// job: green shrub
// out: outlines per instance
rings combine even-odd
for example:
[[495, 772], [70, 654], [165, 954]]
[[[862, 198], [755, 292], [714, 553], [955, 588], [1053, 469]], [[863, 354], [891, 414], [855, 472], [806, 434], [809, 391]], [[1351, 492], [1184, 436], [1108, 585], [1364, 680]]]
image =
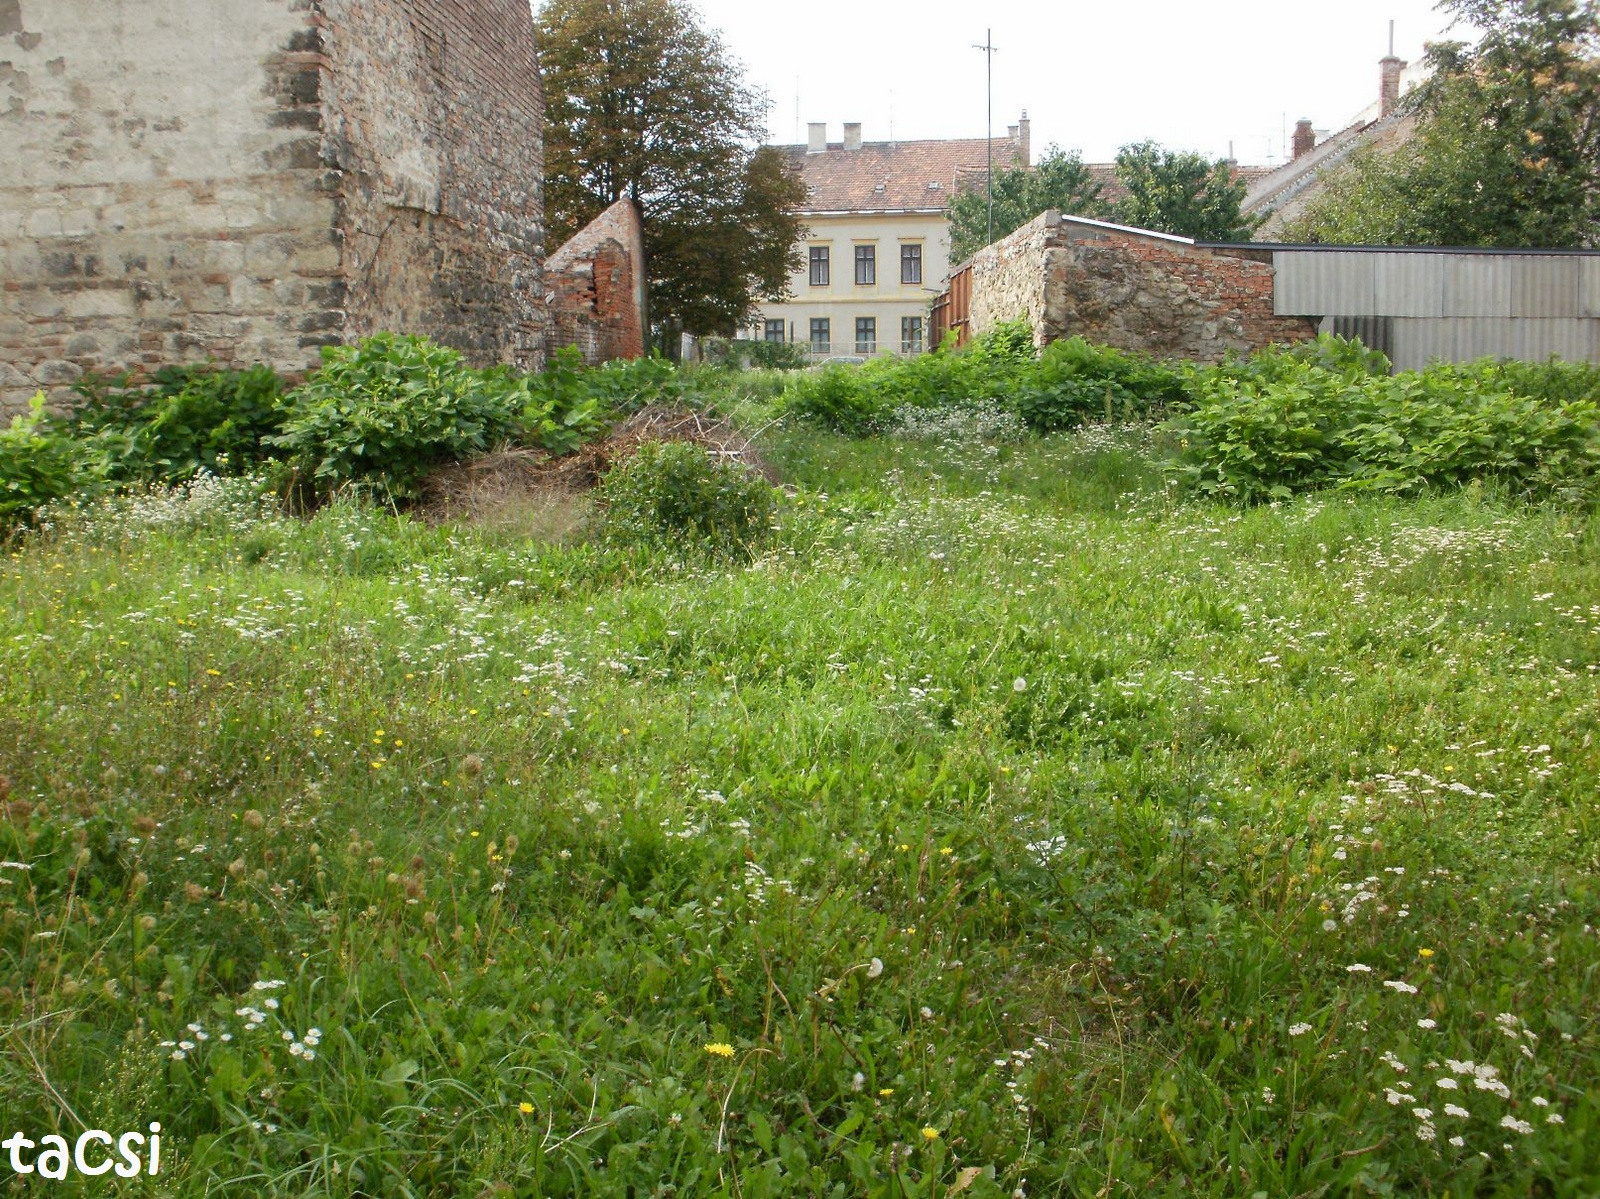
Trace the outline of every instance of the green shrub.
[[861, 376], [862, 368], [836, 364], [797, 377], [785, 391], [781, 404], [782, 410], [810, 422], [835, 431], [860, 436], [874, 432], [881, 417], [890, 409]]
[[1201, 491], [1248, 500], [1286, 497], [1297, 491], [1324, 486], [1406, 492], [1482, 480], [1498, 482], [1529, 495], [1592, 491], [1600, 450], [1600, 369], [1578, 364], [1485, 361], [1469, 364], [1437, 364], [1424, 371], [1388, 375], [1388, 359], [1355, 343], [1325, 337], [1294, 349], [1273, 349], [1194, 374], [1192, 407], [1168, 424], [1180, 448], [1180, 470]]
[[671, 548], [701, 548], [717, 553], [746, 556], [768, 536], [776, 506], [774, 489], [741, 464], [718, 459], [698, 444], [676, 441], [644, 442], [637, 454], [605, 475], [598, 496], [613, 536]]
[[544, 372], [524, 375], [507, 366], [493, 367], [481, 374], [485, 385], [491, 392], [505, 391], [517, 405], [516, 432], [519, 442], [558, 454], [568, 454], [598, 434], [605, 426], [606, 408], [593, 381], [604, 372], [585, 369], [580, 354], [573, 346], [559, 351]]
[[1332, 455], [1336, 429], [1354, 407], [1367, 408], [1366, 398], [1348, 382], [1319, 368], [1307, 368], [1299, 381], [1268, 383], [1216, 374], [1202, 379], [1192, 409], [1168, 424], [1178, 440], [1183, 474], [1201, 492], [1247, 500], [1287, 497], [1298, 489], [1320, 485], [1338, 474], [1345, 463]]
[[705, 343], [705, 356], [708, 363], [739, 368], [798, 370], [808, 365], [809, 359], [805, 346], [799, 344], [751, 339], [734, 339], [714, 338]]
[[1109, 420], [1141, 417], [1181, 401], [1186, 397], [1184, 372], [1145, 356], [1127, 353], [1108, 346], [1096, 346], [1079, 337], [1054, 342], [1045, 348], [1034, 371], [1019, 385], [1014, 402], [1019, 415], [1033, 431], [1046, 432], [1073, 427], [1096, 416]]
[[541, 399], [530, 403], [533, 385], [505, 370], [475, 371], [466, 366], [458, 352], [420, 337], [385, 332], [356, 345], [324, 348], [322, 367], [290, 396], [291, 409], [282, 432], [266, 440], [288, 452], [297, 469], [323, 491], [350, 484], [376, 490], [398, 499], [415, 498], [424, 474], [439, 463], [467, 458], [513, 438], [527, 420], [542, 421], [548, 410]]
[[45, 399], [41, 392], [31, 401], [29, 413], [14, 415], [8, 428], [0, 428], [0, 535], [30, 521], [38, 509], [49, 502], [100, 487], [106, 464], [87, 444], [72, 437], [70, 430], [51, 421], [45, 412]]
[[204, 472], [216, 475], [248, 472], [272, 456], [267, 439], [280, 431], [286, 412], [283, 381], [270, 367], [259, 365], [243, 371], [226, 371], [208, 367], [168, 367], [155, 372], [148, 384], [131, 386], [127, 375], [110, 379], [90, 378], [77, 386], [81, 400], [68, 421], [74, 436], [95, 441], [106, 458], [111, 477], [120, 482], [178, 483]]

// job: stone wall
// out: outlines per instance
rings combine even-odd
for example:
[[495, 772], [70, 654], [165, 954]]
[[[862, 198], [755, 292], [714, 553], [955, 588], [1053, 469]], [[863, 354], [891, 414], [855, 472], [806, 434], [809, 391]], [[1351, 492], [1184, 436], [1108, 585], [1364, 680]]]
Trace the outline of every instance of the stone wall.
[[542, 88], [536, 58], [531, 14], [526, 0], [322, 0], [312, 17], [323, 50], [323, 155], [340, 173], [347, 321], [343, 334], [349, 340], [383, 329], [424, 333], [462, 350], [478, 366], [505, 360], [529, 367], [542, 363], [546, 328], [542, 275]]
[[542, 359], [541, 245], [542, 105], [529, 8], [517, 0], [0, 0], [0, 145], [7, 170], [0, 178], [0, 411], [15, 410], [41, 387], [59, 404], [84, 371], [109, 372], [207, 360], [229, 367], [263, 361], [292, 374], [314, 365], [321, 347], [384, 327], [430, 334], [465, 350], [476, 361]]
[[1185, 239], [1048, 212], [973, 258], [971, 314], [975, 334], [1000, 321], [1024, 317], [1034, 327], [1036, 344], [1073, 336], [1162, 357], [1211, 362], [1269, 344], [1303, 340], [1316, 336], [1317, 317], [1276, 317], [1273, 310], [1274, 272], [1270, 254], [1243, 249], [1204, 247]]
[[643, 266], [643, 231], [638, 210], [630, 199], [615, 203], [551, 256], [546, 265], [547, 300], [552, 321], [549, 349], [576, 346], [589, 364], [642, 356], [646, 293]]
[[294, 0], [158, 0], [0, 0], [0, 143], [6, 164], [0, 187], [0, 403], [14, 409], [40, 387], [60, 401], [85, 369], [108, 370], [210, 358], [240, 365], [256, 360], [303, 368], [327, 333], [320, 315], [340, 308], [340, 246], [334, 234], [338, 187], [320, 162], [318, 130], [301, 115], [316, 106], [316, 76], [295, 59], [307, 24]]
[[1052, 256], [1063, 242], [1059, 213], [1051, 209], [1006, 237], [978, 251], [970, 261], [970, 327], [973, 334], [984, 332], [997, 324], [1024, 318], [1033, 328], [1038, 346], [1052, 339], [1047, 333], [1055, 319], [1046, 307], [1046, 285], [1051, 273]]

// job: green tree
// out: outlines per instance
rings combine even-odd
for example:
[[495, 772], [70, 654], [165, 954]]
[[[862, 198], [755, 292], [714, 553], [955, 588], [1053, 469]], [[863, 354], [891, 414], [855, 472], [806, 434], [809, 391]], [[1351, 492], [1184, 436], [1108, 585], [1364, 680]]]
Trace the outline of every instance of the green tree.
[[758, 148], [764, 133], [765, 97], [745, 84], [741, 70], [716, 33], [701, 27], [691, 6], [678, 0], [547, 0], [536, 16], [547, 107], [545, 201], [550, 244], [558, 245], [618, 199], [632, 198], [643, 217], [652, 326], [671, 346], [676, 331], [730, 335], [752, 317], [758, 302], [783, 298], [805, 230], [795, 213], [805, 188], [776, 151]]
[[[1034, 167], [1014, 167], [994, 173], [994, 237], [1001, 238], [1051, 208], [1070, 214], [1094, 217], [1105, 215], [1099, 186], [1077, 152], [1065, 153], [1052, 143]], [[951, 229], [951, 260], [959, 263], [988, 243], [988, 208], [986, 192], [981, 184], [976, 188], [960, 191], [952, 200], [947, 211]]]
[[1116, 158], [1115, 175], [1125, 194], [1112, 205], [1112, 218], [1120, 223], [1203, 241], [1228, 242], [1249, 241], [1255, 224], [1240, 213], [1247, 186], [1224, 160], [1211, 161], [1196, 152], [1169, 150], [1148, 140], [1122, 147]]
[[1600, 233], [1600, 15], [1591, 0], [1445, 0], [1443, 7], [1483, 32], [1475, 47], [1449, 41], [1429, 48], [1433, 77], [1406, 100], [1416, 127], [1412, 136], [1393, 149], [1365, 149], [1325, 180], [1322, 193], [1285, 232], [1296, 240], [1347, 243], [1552, 247], [1593, 246]]

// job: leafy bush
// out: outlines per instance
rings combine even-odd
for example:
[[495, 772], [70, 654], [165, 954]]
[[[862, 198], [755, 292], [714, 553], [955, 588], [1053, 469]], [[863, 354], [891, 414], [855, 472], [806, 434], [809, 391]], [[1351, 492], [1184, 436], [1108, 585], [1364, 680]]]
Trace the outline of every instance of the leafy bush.
[[678, 441], [644, 442], [637, 454], [609, 472], [601, 481], [599, 497], [612, 531], [624, 539], [677, 548], [698, 547], [717, 553], [746, 555], [767, 536], [777, 504], [773, 488], [739, 463], [720, 460], [699, 445]]
[[806, 348], [799, 344], [751, 339], [730, 339], [717, 338], [708, 340], [705, 346], [705, 358], [710, 363], [738, 368], [797, 370], [808, 365], [809, 360]]
[[30, 520], [36, 510], [45, 504], [101, 485], [105, 469], [104, 461], [86, 444], [73, 438], [66, 429], [54, 426], [45, 412], [45, 399], [41, 392], [32, 399], [29, 413], [14, 415], [8, 428], [0, 429], [0, 533], [7, 532]]
[[1529, 494], [1591, 490], [1600, 460], [1600, 369], [1586, 365], [1485, 360], [1468, 365], [1438, 364], [1424, 371], [1389, 375], [1387, 359], [1353, 342], [1321, 338], [1300, 348], [1268, 351], [1195, 374], [1193, 407], [1168, 425], [1178, 439], [1182, 471], [1201, 491], [1248, 500], [1286, 497], [1299, 490], [1323, 486], [1406, 492], [1482, 479], [1501, 482]]
[[464, 459], [514, 437], [525, 417], [541, 423], [551, 410], [531, 396], [532, 383], [501, 370], [478, 372], [466, 367], [459, 352], [417, 336], [380, 333], [355, 346], [326, 347], [322, 367], [291, 395], [291, 409], [282, 432], [266, 440], [287, 451], [297, 468], [323, 490], [350, 484], [377, 489], [399, 499], [415, 498], [425, 473], [440, 462]]
[[834, 364], [798, 378], [786, 391], [782, 400], [783, 410], [811, 422], [836, 431], [859, 436], [872, 432], [889, 407], [859, 376], [863, 371], [847, 365]]
[[881, 357], [860, 366], [836, 365], [801, 374], [789, 383], [781, 402], [782, 410], [824, 427], [860, 437], [878, 430], [903, 406], [926, 408], [1009, 402], [1035, 365], [1031, 330], [1020, 321], [998, 326], [961, 350], [943, 350], [905, 358]]
[[1145, 356], [1127, 353], [1108, 346], [1096, 346], [1079, 337], [1050, 343], [1041, 354], [1036, 370], [1019, 386], [1015, 399], [1016, 410], [1032, 430], [1046, 432], [1073, 427], [1090, 417], [1101, 416], [1108, 420], [1139, 417], [1186, 398], [1184, 373]]
[[96, 442], [105, 456], [111, 477], [120, 482], [178, 483], [205, 472], [216, 476], [250, 471], [272, 455], [267, 439], [280, 431], [286, 411], [283, 382], [271, 368], [259, 365], [243, 371], [228, 371], [207, 367], [168, 367], [155, 372], [148, 384], [131, 386], [127, 375], [109, 379], [91, 378], [78, 385], [81, 400], [67, 423], [73, 435]]

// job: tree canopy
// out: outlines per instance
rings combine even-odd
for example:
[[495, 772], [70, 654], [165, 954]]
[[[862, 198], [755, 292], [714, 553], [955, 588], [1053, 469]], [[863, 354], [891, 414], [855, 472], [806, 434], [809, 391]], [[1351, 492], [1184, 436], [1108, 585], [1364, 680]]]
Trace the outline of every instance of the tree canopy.
[[547, 111], [545, 142], [545, 209], [550, 245], [558, 245], [618, 199], [632, 198], [643, 218], [652, 325], [659, 330], [730, 334], [751, 318], [759, 301], [781, 299], [799, 262], [799, 244], [805, 230], [795, 213], [805, 189], [776, 150], [758, 148], [764, 132], [765, 97], [745, 84], [741, 66], [730, 57], [718, 34], [700, 26], [693, 8], [679, 0], [548, 0], [536, 14]]
[[[1014, 167], [994, 173], [994, 230], [997, 238], [1013, 231], [1048, 209], [1086, 216], [1102, 216], [1105, 208], [1100, 199], [1101, 188], [1076, 152], [1063, 152], [1052, 143], [1033, 168]], [[988, 243], [988, 205], [984, 189], [961, 190], [950, 202], [947, 212], [951, 225], [951, 261], [960, 262]]]
[[[1248, 241], [1254, 226], [1240, 211], [1246, 187], [1225, 161], [1211, 162], [1198, 153], [1165, 149], [1152, 141], [1125, 145], [1117, 155], [1114, 173], [1119, 198], [1112, 200], [1077, 152], [1063, 152], [1052, 144], [1033, 168], [1015, 167], [994, 173], [994, 237], [1004, 237], [1048, 209], [1204, 240], [1219, 241]], [[988, 243], [987, 199], [981, 184], [956, 195], [948, 207], [952, 239], [952, 261], [959, 262]]]
[[1440, 6], [1483, 32], [1476, 46], [1453, 41], [1431, 46], [1428, 55], [1433, 77], [1405, 100], [1417, 127], [1410, 138], [1392, 149], [1365, 148], [1324, 181], [1323, 192], [1285, 232], [1296, 240], [1348, 243], [1578, 248], [1595, 244], [1600, 231], [1600, 19], [1593, 0], [1447, 0]]
[[1116, 178], [1126, 193], [1112, 205], [1113, 219], [1120, 223], [1202, 241], [1231, 242], [1249, 241], [1255, 225], [1240, 213], [1247, 186], [1226, 160], [1209, 160], [1197, 152], [1169, 150], [1149, 140], [1122, 147], [1116, 158]]

